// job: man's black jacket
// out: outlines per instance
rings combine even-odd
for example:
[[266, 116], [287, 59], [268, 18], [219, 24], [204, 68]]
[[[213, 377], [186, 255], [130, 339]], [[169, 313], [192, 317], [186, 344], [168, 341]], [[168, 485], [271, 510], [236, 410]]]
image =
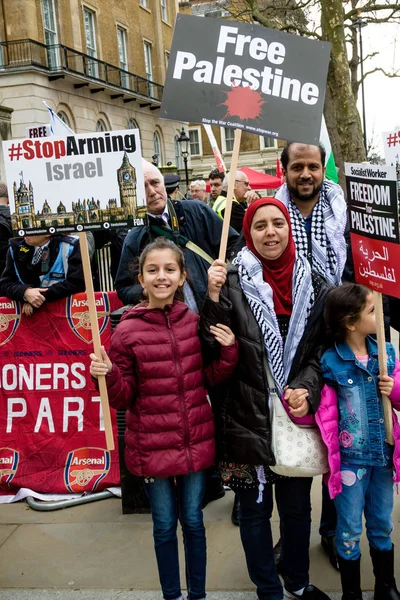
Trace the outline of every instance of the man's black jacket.
[[[177, 216], [180, 233], [198, 246], [215, 260], [218, 256], [223, 223], [222, 219], [209, 207], [204, 202], [193, 200], [187, 201], [172, 201]], [[142, 289], [139, 283], [133, 280], [130, 269], [131, 263], [138, 258], [142, 250], [158, 236], [150, 230], [151, 223], [158, 221], [149, 217], [147, 225], [132, 228], [125, 239], [115, 285], [119, 297], [124, 304], [136, 304], [140, 302]], [[207, 292], [207, 272], [210, 264], [193, 251], [186, 248], [182, 248], [184, 254], [189, 280], [191, 284], [197, 304], [199, 308]], [[237, 232], [230, 228], [229, 233], [227, 254], [228, 258], [238, 238]]]

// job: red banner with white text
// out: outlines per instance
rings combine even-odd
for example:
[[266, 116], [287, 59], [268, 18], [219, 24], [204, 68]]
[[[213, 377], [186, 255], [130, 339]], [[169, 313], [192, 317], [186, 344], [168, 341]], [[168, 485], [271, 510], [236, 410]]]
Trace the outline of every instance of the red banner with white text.
[[[120, 483], [118, 449], [109, 452], [106, 447], [100, 396], [91, 379], [89, 371], [89, 355], [93, 350], [86, 293], [81, 293], [62, 300], [44, 305], [30, 317], [22, 314], [20, 304], [7, 298], [0, 298], [0, 494], [12, 495], [22, 487], [43, 493], [61, 494], [99, 491]], [[111, 330], [110, 313], [122, 306], [115, 292], [96, 292], [95, 297], [101, 341], [105, 348], [109, 348]], [[111, 411], [115, 439], [117, 435], [115, 411]]]

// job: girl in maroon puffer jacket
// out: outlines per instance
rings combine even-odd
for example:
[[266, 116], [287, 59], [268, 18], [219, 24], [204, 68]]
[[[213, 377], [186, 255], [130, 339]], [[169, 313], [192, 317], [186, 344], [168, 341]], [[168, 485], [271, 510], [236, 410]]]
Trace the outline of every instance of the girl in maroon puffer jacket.
[[198, 315], [190, 311], [185, 304], [174, 299], [177, 291], [182, 288], [186, 277], [183, 252], [174, 243], [164, 238], [159, 238], [144, 249], [139, 260], [139, 279], [148, 300], [125, 312], [112, 337], [109, 358], [102, 347], [102, 360], [91, 354], [91, 376], [106, 375], [110, 405], [118, 409], [126, 408], [126, 465], [133, 474], [144, 477], [144, 485], [151, 505], [155, 549], [164, 600], [178, 600], [182, 598], [180, 585], [177, 534], [178, 517], [182, 526], [185, 549], [188, 600], [203, 600], [205, 596], [206, 564], [206, 539], [201, 505], [205, 489], [205, 470], [213, 464], [215, 455], [213, 418], [205, 385], [212, 386], [226, 379], [233, 373], [238, 359], [235, 338], [229, 327], [217, 324], [210, 329], [221, 346], [220, 358], [204, 370], [198, 333]]

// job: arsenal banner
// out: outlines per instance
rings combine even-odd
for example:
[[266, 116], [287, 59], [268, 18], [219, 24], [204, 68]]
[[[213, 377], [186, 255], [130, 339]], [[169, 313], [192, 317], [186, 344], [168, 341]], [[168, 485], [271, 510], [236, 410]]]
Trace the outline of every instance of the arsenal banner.
[[[120, 481], [118, 451], [107, 452], [106, 447], [100, 397], [89, 374], [90, 356], [93, 351], [86, 292], [62, 300], [44, 305], [30, 317], [22, 314], [20, 304], [7, 298], [0, 298], [0, 495], [13, 495], [22, 487], [42, 493], [58, 494], [92, 492], [118, 485]], [[115, 292], [96, 292], [95, 299], [102, 345], [108, 350], [111, 332], [110, 313], [122, 306]], [[117, 435], [115, 411], [112, 412], [114, 435]]]

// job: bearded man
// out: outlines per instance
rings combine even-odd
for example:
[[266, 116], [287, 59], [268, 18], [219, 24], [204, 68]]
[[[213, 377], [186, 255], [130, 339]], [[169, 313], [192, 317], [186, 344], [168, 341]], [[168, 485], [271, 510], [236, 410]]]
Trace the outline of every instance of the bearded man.
[[277, 191], [276, 196], [288, 207], [297, 251], [308, 259], [311, 265], [325, 281], [333, 285], [340, 285], [343, 280], [352, 280], [352, 267], [347, 216], [347, 206], [341, 186], [325, 179], [325, 151], [323, 147], [292, 142], [289, 142], [282, 151], [281, 160], [285, 184]]

